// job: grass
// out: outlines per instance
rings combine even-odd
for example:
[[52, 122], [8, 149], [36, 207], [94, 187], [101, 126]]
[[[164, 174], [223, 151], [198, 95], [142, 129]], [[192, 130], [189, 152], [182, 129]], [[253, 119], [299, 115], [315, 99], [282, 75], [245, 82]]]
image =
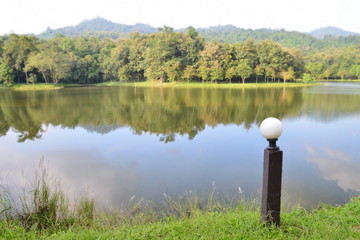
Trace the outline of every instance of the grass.
[[355, 198], [349, 203], [338, 207], [323, 206], [312, 211], [307, 211], [303, 209], [298, 209], [291, 212], [282, 214], [282, 224], [280, 228], [272, 226], [266, 226], [260, 223], [259, 209], [246, 208], [246, 204], [241, 203], [235, 208], [222, 211], [204, 211], [196, 210], [191, 216], [179, 218], [171, 217], [156, 221], [146, 221], [146, 215], [138, 215], [139, 222], [119, 222], [113, 223], [113, 218], [106, 217], [104, 218], [98, 217], [89, 225], [75, 223], [67, 229], [56, 231], [43, 230], [39, 231], [35, 227], [28, 230], [24, 229], [21, 225], [15, 222], [3, 221], [0, 225], [0, 236], [4, 239], [359, 239], [360, 233], [360, 198]]
[[14, 90], [20, 91], [31, 90], [49, 90], [60, 89], [64, 87], [64, 85], [60, 84], [56, 85], [52, 84], [40, 83], [36, 83], [38, 84], [13, 84], [10, 88]]
[[325, 79], [321, 80], [318, 81], [336, 82], [360, 82], [360, 79], [330, 79], [328, 80]]
[[217, 201], [215, 189], [206, 197], [189, 192], [179, 197], [173, 198], [164, 194], [164, 202], [156, 204], [142, 199], [131, 198], [127, 204], [120, 209], [109, 212], [97, 211], [94, 198], [83, 198], [73, 205], [68, 202], [57, 181], [47, 175], [46, 169], [40, 166], [30, 189], [22, 196], [21, 207], [16, 207], [13, 200], [6, 189], [2, 188], [0, 205], [1, 209], [0, 234], [0, 239], [359, 239], [360, 233], [360, 196], [354, 198], [348, 203], [342, 206], [333, 206], [323, 205], [310, 211], [298, 207], [290, 211], [283, 211], [281, 217], [281, 226], [279, 227], [265, 225], [260, 222], [259, 200], [246, 200], [242, 198], [232, 199], [225, 201]]
[[183, 82], [178, 82], [168, 83], [170, 82], [163, 83], [147, 81], [145, 82], [134, 82], [136, 83], [128, 82], [106, 82], [98, 84], [58, 84], [56, 85], [52, 84], [40, 83], [32, 84], [18, 83], [8, 86], [4, 84], [0, 84], [0, 89], [10, 89], [18, 91], [37, 90], [51, 90], [60, 89], [66, 87], [91, 86], [124, 86], [147, 87], [153, 87], [176, 88], [274, 88], [293, 87], [304, 87], [318, 85], [321, 83], [313, 83], [307, 84], [296, 82], [289, 82], [285, 84], [276, 82], [260, 83], [244, 83], [246, 84], [239, 83], [235, 83], [231, 84], [227, 83], [220, 83], [216, 84], [212, 83], [205, 83], [193, 82], [189, 83]]
[[34, 84], [30, 83], [29, 84], [23, 83], [16, 83], [10, 86], [9, 86], [5, 84], [0, 84], [0, 89], [9, 89], [18, 91], [37, 90], [52, 90], [61, 89], [65, 87], [71, 87], [82, 86], [84, 85], [78, 84], [57, 84], [55, 85], [51, 83], [38, 83]]
[[153, 87], [176, 88], [232, 88], [274, 88], [293, 87], [303, 87], [310, 86], [319, 85], [319, 83], [313, 83], [307, 84], [296, 82], [287, 82], [285, 85], [284, 83], [272, 82], [264, 83], [266, 82], [256, 83], [244, 83], [246, 84], [238, 83], [231, 83], [233, 84], [225, 83], [217, 83], [219, 84], [211, 83], [207, 83], [193, 82], [189, 83], [183, 82], [171, 82], [173, 83], [167, 82], [163, 83], [147, 81], [145, 82], [132, 82], [134, 83], [129, 82], [123, 83], [125, 82], [107, 82], [96, 85], [99, 86], [124, 86], [147, 87]]
[[10, 89], [10, 87], [5, 84], [0, 84], [0, 89]]

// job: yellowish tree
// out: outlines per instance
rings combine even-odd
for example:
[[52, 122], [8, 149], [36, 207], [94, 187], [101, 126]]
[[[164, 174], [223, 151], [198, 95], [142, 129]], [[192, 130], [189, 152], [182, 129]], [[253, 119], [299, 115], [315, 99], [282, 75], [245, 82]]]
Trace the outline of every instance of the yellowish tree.
[[286, 70], [281, 71], [281, 75], [284, 81], [284, 85], [285, 84], [287, 80], [291, 80], [295, 78], [295, 72], [293, 68], [294, 67], [290, 67]]

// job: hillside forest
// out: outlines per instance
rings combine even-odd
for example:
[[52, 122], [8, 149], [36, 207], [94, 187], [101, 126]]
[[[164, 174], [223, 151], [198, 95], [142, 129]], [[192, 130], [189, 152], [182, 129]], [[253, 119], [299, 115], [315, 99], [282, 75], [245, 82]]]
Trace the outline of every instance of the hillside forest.
[[224, 41], [206, 40], [191, 26], [185, 31], [176, 32], [170, 27], [165, 26], [154, 33], [145, 34], [137, 33], [132, 33], [125, 37], [117, 39], [103, 38], [92, 36], [69, 37], [61, 35], [48, 39], [42, 39], [36, 36], [11, 34], [4, 36], [0, 36], [0, 82], [10, 85], [14, 83], [33, 83], [37, 82], [52, 83], [68, 83], [87, 84], [114, 81], [131, 82], [136, 81], [183, 82], [207, 82], [218, 83], [279, 81], [284, 82], [299, 79], [306, 81], [317, 79], [360, 79], [360, 43], [347, 44], [339, 47], [329, 45], [320, 49], [310, 49], [292, 48], [286, 47], [272, 40], [253, 40], [250, 35], [246, 41], [228, 42]]

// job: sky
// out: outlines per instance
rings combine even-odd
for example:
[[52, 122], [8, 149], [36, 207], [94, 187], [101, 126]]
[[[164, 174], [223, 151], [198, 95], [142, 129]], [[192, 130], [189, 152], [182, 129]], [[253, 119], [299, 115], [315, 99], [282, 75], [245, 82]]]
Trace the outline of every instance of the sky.
[[49, 27], [53, 29], [68, 26], [73, 26], [83, 21], [97, 17], [101, 17], [117, 23], [128, 24], [145, 23], [157, 28], [166, 25], [176, 29], [191, 26], [196, 28], [231, 24], [238, 27], [256, 29], [261, 28], [282, 29], [293, 31], [309, 32], [320, 27], [334, 26], [350, 31], [360, 33], [360, 0], [1, 0], [0, 7], [0, 35], [11, 33], [21, 34], [30, 33], [38, 34], [44, 31]]

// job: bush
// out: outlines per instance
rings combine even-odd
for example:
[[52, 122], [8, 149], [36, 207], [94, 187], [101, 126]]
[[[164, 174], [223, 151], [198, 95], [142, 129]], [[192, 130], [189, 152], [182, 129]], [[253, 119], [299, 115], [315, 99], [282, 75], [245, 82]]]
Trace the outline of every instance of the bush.
[[306, 84], [310, 83], [311, 82], [315, 81], [315, 78], [311, 75], [307, 73], [304, 73], [303, 76], [302, 81]]

